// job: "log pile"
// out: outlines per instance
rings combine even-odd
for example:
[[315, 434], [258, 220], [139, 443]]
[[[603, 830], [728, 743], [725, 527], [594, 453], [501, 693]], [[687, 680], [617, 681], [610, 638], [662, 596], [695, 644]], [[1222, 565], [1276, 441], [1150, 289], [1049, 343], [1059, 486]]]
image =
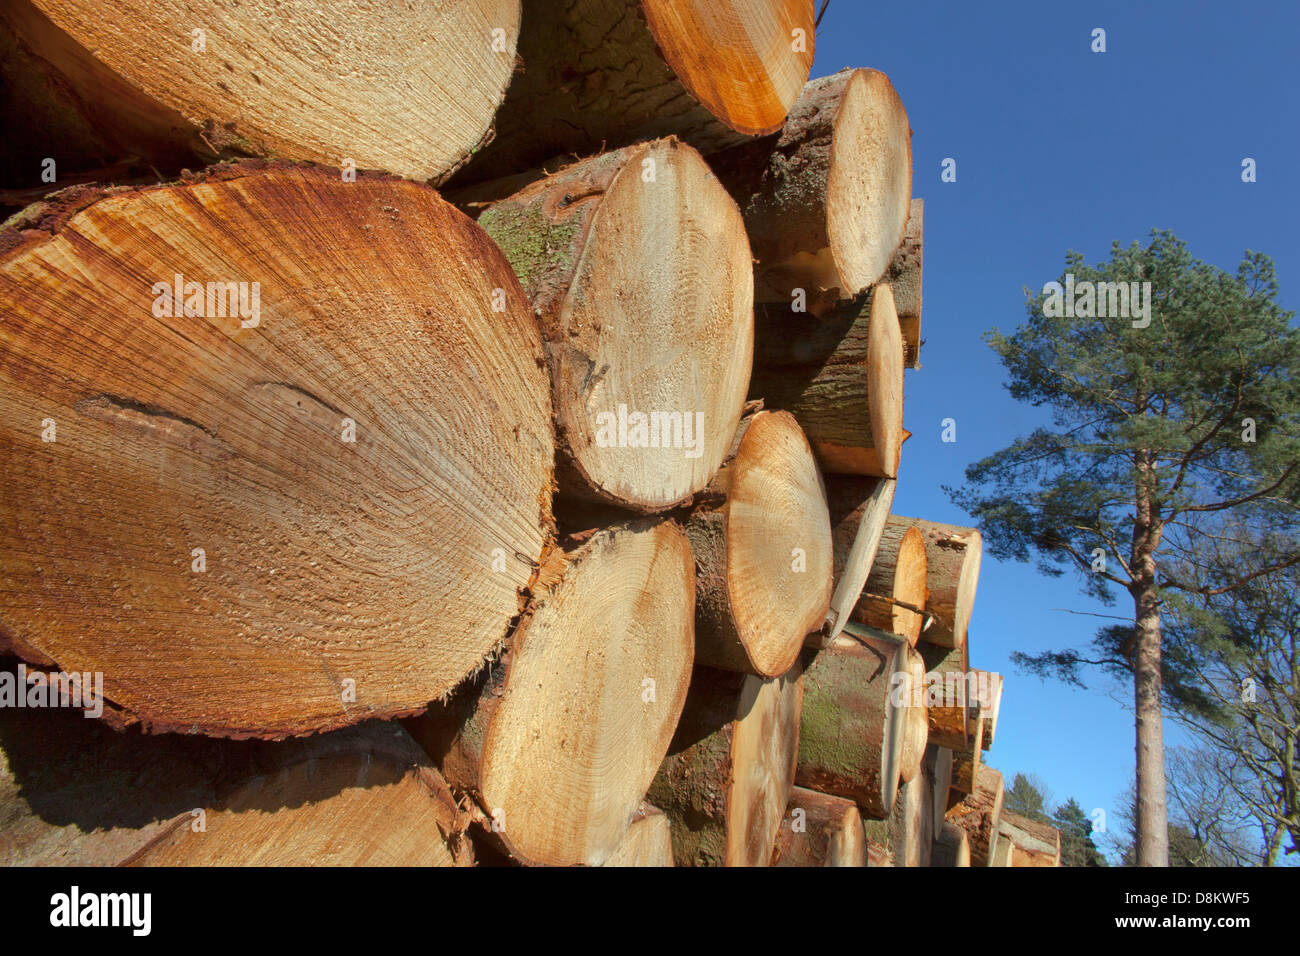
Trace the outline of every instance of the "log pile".
[[[909, 117], [886, 75], [859, 68], [808, 81], [814, 45], [813, 0], [481, 0], [389, 15], [381, 3], [318, 19], [306, 5], [126, 2], [107, 12], [83, 1], [21, 0], [4, 7], [0, 62], [7, 129], [0, 203], [25, 205], [0, 231], [0, 658], [0, 798], [2, 862], [83, 864], [753, 866], [1057, 865], [1056, 831], [1002, 812], [1001, 776], [981, 759], [997, 728], [1002, 678], [970, 669], [968, 632], [983, 546], [977, 530], [892, 513], [901, 461], [904, 371], [919, 368], [923, 206], [913, 195]], [[209, 14], [182, 44], [173, 33], [194, 6]], [[212, 57], [213, 70], [188, 69], [188, 55]]]

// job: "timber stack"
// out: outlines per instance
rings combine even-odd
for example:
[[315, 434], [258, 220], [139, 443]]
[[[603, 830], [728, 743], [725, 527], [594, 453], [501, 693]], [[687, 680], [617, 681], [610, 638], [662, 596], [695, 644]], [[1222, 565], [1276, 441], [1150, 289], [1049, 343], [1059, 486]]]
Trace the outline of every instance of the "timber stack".
[[1059, 865], [1056, 831], [1002, 810], [1002, 777], [981, 758], [996, 734], [1002, 678], [970, 668], [968, 633], [983, 547], [978, 530], [893, 513], [903, 445], [904, 370], [920, 368], [923, 205], [912, 194], [911, 126], [899, 95], [883, 72], [856, 68], [813, 79], [814, 0], [488, 0], [459, 4], [369, 4], [317, 17], [304, 5], [16, 0], [0, 10], [0, 71], [6, 95], [0, 201], [14, 211], [0, 233], [0, 842], [6, 864], [769, 866]]

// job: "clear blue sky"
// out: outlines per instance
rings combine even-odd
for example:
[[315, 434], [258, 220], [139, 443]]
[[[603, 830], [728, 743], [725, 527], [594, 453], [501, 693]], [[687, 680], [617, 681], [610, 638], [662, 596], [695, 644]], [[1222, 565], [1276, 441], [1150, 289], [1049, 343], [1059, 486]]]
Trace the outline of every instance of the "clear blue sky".
[[[1268, 253], [1276, 262], [1283, 306], [1300, 309], [1300, 2], [1103, 2], [883, 3], [833, 0], [818, 33], [814, 77], [861, 65], [887, 72], [907, 108], [914, 135], [914, 195], [926, 199], [922, 369], [907, 372], [905, 424], [915, 435], [904, 447], [895, 511], [964, 525], [972, 520], [952, 504], [939, 486], [962, 484], [964, 467], [1046, 421], [1038, 410], [1015, 403], [1004, 388], [1004, 370], [980, 335], [994, 325], [1009, 332], [1025, 320], [1023, 286], [1037, 289], [1060, 274], [1067, 249], [1080, 250], [1090, 262], [1107, 257], [1112, 240], [1145, 241], [1152, 227], [1168, 228], [1188, 243], [1192, 255], [1233, 272], [1247, 248]], [[1053, 611], [1057, 608], [1121, 614], [1081, 595], [1073, 578], [1046, 579], [1029, 566], [985, 558], [970, 634], [972, 665], [1003, 672], [1008, 678], [992, 762], [1009, 777], [1020, 770], [1041, 776], [1058, 802], [1073, 795], [1087, 811], [1102, 807], [1111, 819], [1134, 771], [1130, 686], [1082, 692], [1012, 671], [1008, 653], [1087, 644], [1102, 620]], [[942, 444], [940, 422], [950, 416], [958, 421], [957, 443]], [[957, 182], [940, 182], [941, 162], [948, 156], [957, 160]], [[1257, 160], [1257, 183], [1241, 182], [1242, 158]], [[1105, 28], [1107, 53], [1091, 53], [1092, 29]], [[1182, 740], [1177, 727], [1166, 721], [1166, 743]]]

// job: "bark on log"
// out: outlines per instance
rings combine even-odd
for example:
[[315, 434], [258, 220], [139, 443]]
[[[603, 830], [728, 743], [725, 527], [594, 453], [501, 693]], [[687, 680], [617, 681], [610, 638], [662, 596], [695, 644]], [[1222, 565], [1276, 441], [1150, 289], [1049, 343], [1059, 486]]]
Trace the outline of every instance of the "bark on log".
[[666, 815], [651, 805], [643, 802], [634, 815], [631, 824], [611, 856], [605, 863], [604, 867], [673, 867], [673, 861], [670, 822]]
[[904, 366], [916, 370], [920, 365], [923, 259], [923, 230], [924, 200], [913, 198], [910, 205], [910, 213], [903, 240], [883, 278], [892, 288], [901, 329], [904, 352]]
[[944, 820], [935, 841], [931, 856], [930, 867], [970, 867], [969, 841], [965, 830], [955, 824]]
[[710, 163], [741, 206], [758, 265], [757, 294], [761, 301], [790, 302], [793, 291], [801, 288], [817, 312], [827, 303], [856, 296], [882, 276], [904, 237], [911, 199], [912, 167], [910, 130], [905, 109], [885, 74], [875, 70], [855, 68], [807, 83], [779, 134], [714, 155]]
[[805, 650], [804, 707], [801, 723], [797, 785], [854, 800], [865, 818], [885, 819], [893, 805], [904, 764], [904, 750], [912, 709], [901, 705], [894, 693], [899, 681], [894, 675], [911, 674], [905, 643], [882, 632], [869, 632], [851, 625], [849, 630], [820, 651]]
[[[504, 638], [551, 535], [552, 431], [541, 341], [511, 269], [486, 235], [428, 187], [376, 175], [348, 183], [319, 167], [249, 164], [219, 167], [181, 184], [135, 190], [72, 189], [8, 222], [0, 241], [0, 482], [8, 490], [0, 507], [0, 646], [43, 666], [101, 674], [118, 722], [210, 735], [283, 737], [419, 710], [460, 683]], [[505, 315], [492, 309], [492, 289], [510, 289]]]
[[1060, 832], [1050, 825], [1003, 810], [999, 821], [999, 848], [1006, 847], [1007, 861], [1006, 865], [1014, 867], [1060, 867]]
[[469, 821], [458, 811], [449, 789], [406, 733], [393, 724], [370, 722], [327, 734], [281, 742], [219, 740], [187, 735], [145, 736], [136, 729], [120, 733], [70, 710], [6, 710], [0, 711], [0, 860], [7, 864], [32, 866], [191, 865], [470, 865], [474, 858], [463, 832]]
[[843, 629], [864, 587], [875, 558], [895, 492], [896, 480], [890, 479], [832, 475], [825, 478], [832, 536], [834, 588], [824, 634], [829, 640], [837, 637]]
[[696, 668], [687, 702], [668, 754], [646, 796], [671, 819], [673, 854], [678, 866], [768, 866], [794, 780], [803, 692], [799, 661], [785, 676], [771, 680], [708, 668]]
[[988, 750], [992, 747], [999, 714], [1004, 682], [1002, 675], [990, 672], [976, 671], [981, 687], [988, 687], [989, 700], [980, 702], [980, 718], [983, 723], [982, 749]]
[[982, 550], [982, 537], [979, 530], [895, 515], [891, 515], [889, 522], [920, 529], [925, 536], [927, 557], [927, 584], [930, 597], [928, 608], [934, 618], [920, 640], [946, 647], [961, 647], [965, 642], [977, 587]]
[[930, 743], [927, 747], [925, 759], [927, 772], [931, 786], [932, 818], [936, 821], [942, 820], [948, 808], [948, 796], [951, 788], [953, 768], [953, 754], [950, 749]]
[[929, 738], [932, 743], [956, 751], [969, 750], [972, 730], [969, 714], [968, 650], [965, 643], [955, 649], [922, 642], [917, 646], [925, 661], [928, 711]]
[[981, 765], [978, 770], [977, 787], [947, 813], [947, 820], [965, 830], [970, 844], [970, 857], [972, 866], [989, 866], [996, 845], [1003, 800], [1003, 777], [996, 769]]
[[810, 447], [793, 416], [788, 413], [759, 411], [742, 419], [732, 451], [685, 524], [694, 550], [697, 573], [696, 626], [696, 663], [773, 678], [790, 670], [807, 635], [822, 625], [832, 592], [831, 534], [824, 487]]
[[147, 171], [150, 164], [169, 176], [186, 167], [238, 156], [270, 156], [384, 170], [416, 180], [440, 179], [456, 169], [485, 140], [512, 73], [520, 21], [520, 0], [425, 4], [351, 4], [322, 7], [257, 0], [237, 6], [208, 0], [123, 0], [107, 5], [86, 0], [12, 0], [0, 15], [0, 63], [7, 130], [0, 162], [0, 181], [13, 186], [39, 186], [44, 156], [56, 159], [60, 185], [68, 175], [125, 160]]
[[674, 133], [706, 153], [779, 129], [807, 80], [814, 53], [813, 1], [806, 0], [525, 0], [519, 54], [522, 62], [497, 113], [494, 138], [456, 179], [462, 185], [505, 176], [561, 156], [580, 156]]
[[974, 733], [965, 749], [953, 751], [953, 766], [948, 804], [950, 809], [967, 796], [974, 792], [982, 762], [982, 722], [972, 721], [970, 725]]
[[766, 407], [793, 411], [826, 472], [892, 478], [897, 475], [902, 439], [903, 373], [900, 332], [890, 289], [884, 283], [874, 286], [871, 291], [820, 320], [792, 311], [790, 305], [761, 307], [757, 310], [754, 373], [749, 392], [752, 398], [763, 398]]
[[880, 844], [867, 840], [867, 867], [890, 867], [894, 866], [893, 859], [887, 847]]
[[924, 616], [920, 611], [926, 604], [926, 550], [923, 536], [918, 529], [891, 525], [887, 522], [883, 531], [878, 549], [862, 594], [855, 605], [852, 617], [856, 622], [899, 636], [914, 647], [921, 632]]
[[930, 865], [930, 856], [934, 839], [933, 797], [931, 780], [922, 766], [922, 771], [900, 787], [897, 799], [887, 819], [864, 821], [868, 841], [888, 848], [893, 865], [901, 867], [925, 867]]
[[541, 327], [551, 376], [558, 445], [556, 461], [561, 492], [649, 513], [674, 507], [707, 486], [730, 446], [743, 409], [752, 359], [752, 266], [739, 212], [694, 150], [672, 138], [626, 148], [573, 165], [492, 206], [478, 220], [513, 264]]
[[530, 865], [603, 865], [617, 849], [667, 750], [687, 695], [693, 656], [694, 577], [689, 542], [676, 524], [640, 519], [600, 531], [572, 551], [556, 551], [541, 570], [533, 599], [510, 640], [504, 661], [493, 666], [485, 678], [461, 689], [449, 703], [407, 723], [453, 787], [469, 793], [482, 812], [480, 822], [517, 860]]
[[851, 801], [799, 787], [794, 787], [774, 848], [771, 866], [824, 867], [867, 867], [867, 847], [862, 820], [856, 805]]

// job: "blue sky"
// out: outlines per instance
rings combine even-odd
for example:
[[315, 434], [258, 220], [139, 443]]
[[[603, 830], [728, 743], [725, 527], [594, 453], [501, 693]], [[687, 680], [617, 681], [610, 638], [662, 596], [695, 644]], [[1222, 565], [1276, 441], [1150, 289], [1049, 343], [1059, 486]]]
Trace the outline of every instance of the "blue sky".
[[[1013, 401], [1003, 386], [1004, 370], [980, 336], [994, 325], [1009, 332], [1025, 319], [1023, 285], [1037, 289], [1061, 273], [1067, 249], [1079, 250], [1090, 262], [1107, 257], [1112, 240], [1145, 242], [1152, 227], [1167, 228], [1187, 242], [1192, 255], [1234, 273], [1247, 247], [1274, 257], [1284, 307], [1300, 309], [1300, 2], [1211, 3], [879, 3], [833, 0], [818, 33], [814, 77], [861, 65], [887, 72], [907, 107], [914, 136], [914, 195], [926, 199], [922, 369], [907, 372], [905, 424], [915, 435], [904, 447], [896, 512], [958, 523], [971, 523], [940, 488], [962, 483], [964, 467], [1045, 421], [1043, 413]], [[1008, 654], [1086, 644], [1101, 621], [1052, 609], [1117, 613], [1080, 594], [1074, 578], [1046, 579], [1029, 566], [985, 558], [970, 634], [973, 665], [1008, 675], [992, 763], [1005, 773], [1036, 772], [1059, 801], [1073, 795], [1085, 809], [1103, 808], [1111, 818], [1132, 776], [1134, 756], [1129, 686], [1080, 691], [1013, 671]], [[941, 162], [949, 156], [957, 161], [957, 182], [940, 182]], [[957, 419], [957, 443], [940, 442], [942, 419]], [[1244, 157], [1257, 160], [1257, 182], [1240, 181]], [[1092, 30], [1105, 28], [1107, 52], [1091, 52]], [[1166, 744], [1183, 740], [1177, 727], [1166, 721]]]

